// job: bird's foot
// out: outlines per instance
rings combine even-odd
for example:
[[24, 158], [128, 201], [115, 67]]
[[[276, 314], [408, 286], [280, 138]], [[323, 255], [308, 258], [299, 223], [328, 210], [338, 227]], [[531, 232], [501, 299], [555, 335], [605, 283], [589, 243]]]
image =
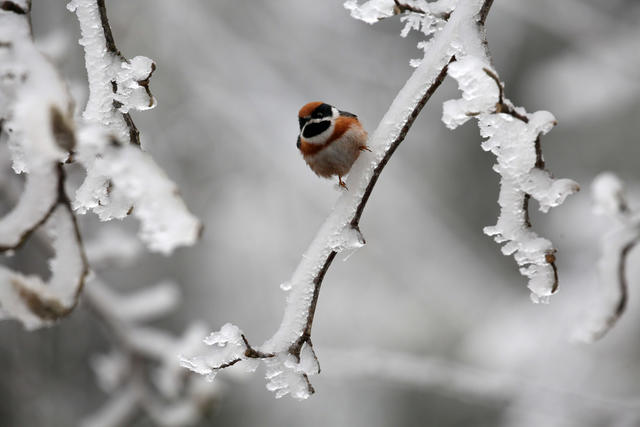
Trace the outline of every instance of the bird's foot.
[[368, 146], [364, 145], [362, 146], [360, 146], [359, 149], [361, 151], [366, 151], [370, 152], [372, 151]]
[[340, 177], [339, 175], [339, 180], [338, 184], [340, 188], [342, 188], [348, 191], [348, 188], [342, 179], [341, 175]]

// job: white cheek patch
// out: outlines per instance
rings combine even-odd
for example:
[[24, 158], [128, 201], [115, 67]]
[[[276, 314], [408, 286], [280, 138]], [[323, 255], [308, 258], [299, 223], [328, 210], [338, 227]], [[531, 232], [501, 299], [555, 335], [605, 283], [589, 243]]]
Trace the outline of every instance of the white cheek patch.
[[320, 145], [325, 143], [333, 133], [335, 126], [335, 122], [336, 121], [332, 120], [330, 126], [324, 131], [319, 134], [312, 137], [304, 137], [304, 130], [309, 124], [322, 122], [327, 120], [325, 119], [312, 119], [306, 124], [301, 133], [305, 141], [312, 144], [316, 145]]

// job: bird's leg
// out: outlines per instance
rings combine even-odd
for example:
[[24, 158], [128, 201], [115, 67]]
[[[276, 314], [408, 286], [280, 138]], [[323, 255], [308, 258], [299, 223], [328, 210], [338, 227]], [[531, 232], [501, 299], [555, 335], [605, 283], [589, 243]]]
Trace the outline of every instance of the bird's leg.
[[348, 188], [342, 179], [342, 178], [339, 174], [338, 178], [339, 176], [339, 183], [338, 183], [340, 187], [341, 187], [348, 191]]
[[367, 145], [363, 145], [359, 147], [359, 150], [362, 151], [366, 151], [370, 152], [372, 151]]

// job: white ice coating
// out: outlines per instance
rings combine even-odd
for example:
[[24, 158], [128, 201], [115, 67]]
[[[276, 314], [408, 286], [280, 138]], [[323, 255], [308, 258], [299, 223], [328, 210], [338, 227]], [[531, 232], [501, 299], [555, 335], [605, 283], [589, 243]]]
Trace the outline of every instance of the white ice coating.
[[120, 70], [116, 74], [116, 79], [117, 91], [113, 96], [114, 100], [122, 104], [118, 109], [121, 113], [128, 113], [130, 109], [139, 110], [146, 110], [155, 107], [156, 103], [155, 98], [148, 93], [146, 88], [139, 83], [139, 82], [149, 78], [155, 66], [152, 60], [143, 56], [136, 56], [128, 62], [124, 61], [121, 62]]
[[12, 248], [19, 244], [23, 237], [39, 223], [47, 214], [56, 202], [58, 196], [57, 191], [58, 184], [57, 180], [56, 167], [53, 163], [48, 166], [40, 168], [32, 173], [27, 174], [23, 192], [17, 203], [10, 212], [0, 219], [0, 248]]
[[613, 227], [603, 238], [601, 244], [601, 256], [598, 262], [598, 272], [599, 286], [598, 291], [587, 312], [574, 334], [573, 338], [585, 342], [593, 342], [603, 337], [615, 324], [621, 315], [625, 304], [625, 277], [621, 277], [622, 273], [626, 272], [627, 254], [640, 240], [640, 212], [629, 210], [623, 184], [614, 173], [605, 172], [596, 177], [592, 185], [592, 196], [594, 203], [594, 213], [605, 216], [612, 220]]
[[59, 146], [53, 126], [54, 116], [73, 132], [72, 120], [69, 116], [72, 102], [66, 87], [53, 65], [36, 48], [31, 38], [27, 19], [23, 15], [0, 11], [0, 95], [0, 120], [4, 120], [3, 127], [8, 136], [7, 143], [11, 153], [14, 172], [27, 174], [23, 192], [13, 209], [0, 220], [0, 249], [14, 247], [47, 216], [56, 202], [58, 197], [57, 164], [66, 159], [68, 152]]
[[176, 284], [172, 282], [166, 281], [142, 289], [125, 295], [118, 294], [99, 281], [94, 279], [90, 283], [87, 287], [87, 292], [91, 292], [91, 297], [99, 300], [104, 309], [109, 311], [110, 315], [126, 322], [139, 322], [153, 320], [163, 316], [175, 309], [180, 301], [180, 293]]
[[612, 218], [617, 218], [624, 222], [628, 215], [627, 208], [627, 202], [624, 187], [622, 181], [614, 174], [609, 172], [605, 172], [598, 175], [594, 180], [592, 184], [592, 197], [594, 205], [593, 210], [595, 214], [608, 216]]
[[[390, 17], [397, 13], [401, 13], [400, 19], [405, 25], [401, 31], [400, 36], [405, 37], [412, 31], [420, 31], [423, 35], [428, 37], [439, 31], [445, 26], [447, 21], [443, 18], [454, 10], [457, 0], [443, 0], [428, 2], [425, 0], [407, 0], [399, 3], [413, 7], [422, 12], [421, 13], [413, 12], [409, 10], [400, 11], [394, 0], [370, 0], [366, 1], [362, 4], [358, 4], [358, 0], [349, 0], [344, 3], [344, 7], [350, 11], [351, 16], [355, 19], [361, 20], [369, 24], [373, 24], [382, 19]], [[419, 41], [417, 47], [425, 52], [430, 48], [430, 42], [426, 41]], [[422, 60], [420, 59], [411, 59], [409, 64], [413, 67], [419, 66]]]
[[535, 302], [548, 302], [548, 297], [556, 291], [557, 281], [553, 264], [555, 250], [550, 240], [538, 236], [527, 223], [527, 215], [524, 205], [527, 193], [537, 201], [542, 213], [562, 203], [566, 197], [579, 190], [578, 183], [568, 179], [553, 179], [549, 172], [537, 167], [536, 140], [551, 130], [557, 122], [551, 113], [544, 111], [528, 114], [521, 108], [516, 108], [505, 98], [503, 103], [525, 117], [526, 121], [509, 114], [495, 112], [500, 93], [498, 84], [490, 74], [497, 76], [480, 46], [466, 44], [467, 39], [463, 38], [464, 43], [461, 47], [464, 52], [480, 52], [480, 56], [462, 55], [449, 67], [448, 74], [457, 81], [463, 98], [444, 102], [442, 119], [448, 128], [454, 129], [472, 118], [477, 118], [481, 136], [487, 138], [482, 144], [482, 148], [493, 153], [498, 161], [493, 168], [501, 177], [499, 198], [500, 214], [496, 226], [485, 227], [484, 232], [494, 238], [497, 243], [504, 243], [502, 251], [505, 255], [513, 255], [520, 268], [520, 272], [529, 279], [528, 287], [531, 291], [531, 299]]
[[[308, 398], [310, 391], [305, 376], [316, 372], [317, 361], [311, 364], [309, 357], [309, 348], [302, 348], [299, 364], [288, 350], [303, 334], [315, 288], [314, 281], [332, 252], [347, 243], [354, 244], [359, 241], [359, 235], [350, 230], [352, 220], [376, 169], [398, 136], [413, 111], [457, 51], [458, 37], [464, 25], [476, 25], [476, 18], [483, 4], [483, 0], [472, 0], [461, 3], [454, 11], [445, 27], [433, 37], [430, 47], [420, 65], [405, 84], [380, 122], [367, 144], [371, 152], [364, 152], [353, 165], [346, 183], [349, 190], [342, 193], [333, 210], [302, 257], [290, 280], [286, 282], [285, 288], [289, 288], [284, 315], [280, 327], [273, 336], [260, 347], [261, 352], [274, 353], [275, 357], [262, 359], [266, 366], [267, 388], [275, 393], [278, 398], [288, 394], [297, 399]], [[213, 347], [206, 354], [190, 358], [183, 358], [183, 365], [206, 376], [211, 374], [211, 365], [206, 363], [208, 357], [215, 361], [226, 359], [219, 352], [227, 350]], [[346, 2], [345, 7], [351, 11], [356, 2]]]
[[91, 357], [91, 366], [96, 376], [97, 382], [101, 389], [108, 393], [112, 392], [124, 382], [131, 368], [129, 359], [120, 351], [115, 350], [106, 354], [96, 355]]
[[394, 0], [371, 0], [367, 1], [361, 5], [358, 4], [358, 0], [347, 0], [344, 4], [345, 9], [349, 10], [352, 17], [355, 19], [361, 20], [369, 24], [373, 24], [382, 19], [390, 17], [394, 15], [394, 10], [395, 4]]
[[190, 355], [180, 354], [179, 356], [181, 365], [193, 371], [202, 375], [206, 375], [208, 380], [213, 380], [219, 369], [219, 367], [237, 360], [242, 360], [246, 359], [245, 354], [247, 347], [242, 338], [242, 331], [235, 325], [227, 323], [219, 331], [210, 333], [203, 341], [205, 345], [214, 347], [204, 355]]
[[71, 309], [75, 305], [84, 277], [84, 266], [80, 244], [76, 232], [71, 212], [63, 205], [58, 205], [45, 224], [45, 227], [52, 239], [52, 246], [55, 252], [55, 257], [49, 261], [51, 276], [48, 282], [44, 282], [40, 277], [32, 275], [24, 275], [0, 265], [0, 319], [12, 318], [21, 322], [25, 328], [31, 330], [41, 327], [51, 325], [60, 314]]
[[[82, 36], [79, 42], [84, 48], [85, 58], [89, 87], [89, 98], [83, 114], [83, 119], [89, 124], [100, 124], [111, 131], [118, 140], [123, 142], [129, 140], [129, 130], [121, 113], [134, 109], [142, 110], [155, 107], [155, 101], [138, 82], [147, 79], [152, 71], [153, 61], [145, 57], [136, 57], [129, 61], [107, 49], [107, 44], [96, 0], [71, 0], [66, 7], [77, 14]], [[114, 100], [123, 105], [119, 110], [114, 107]], [[112, 82], [116, 83], [118, 90], [114, 94]]]
[[78, 159], [87, 170], [87, 177], [76, 193], [73, 208], [82, 214], [92, 209], [103, 221], [124, 218], [132, 211], [141, 222], [140, 237], [151, 250], [169, 254], [178, 246], [191, 245], [197, 240], [202, 225], [187, 209], [175, 185], [148, 155], [137, 147], [125, 146], [130, 140], [130, 130], [123, 115], [131, 110], [145, 110], [156, 106], [155, 100], [148, 90], [148, 81], [155, 67], [153, 61], [143, 56], [138, 56], [128, 60], [109, 49], [96, 0], [72, 0], [68, 5], [69, 10], [76, 13], [79, 21], [82, 35], [80, 43], [84, 48], [89, 87], [89, 97], [83, 116], [86, 125], [78, 142]]
[[[177, 354], [192, 355], [203, 351], [202, 337], [209, 328], [199, 323], [191, 324], [181, 337], [175, 337], [163, 330], [139, 324], [140, 322], [151, 320], [175, 307], [179, 296], [174, 285], [161, 284], [126, 295], [119, 295], [94, 274], [87, 284], [84, 296], [115, 336], [116, 347], [110, 353], [93, 358], [92, 364], [101, 388], [110, 394], [110, 399], [103, 407], [83, 421], [82, 426], [114, 426], [128, 425], [128, 419], [135, 410], [144, 410], [157, 425], [168, 426], [179, 426], [190, 425], [200, 418], [203, 411], [219, 393], [216, 387], [204, 387], [202, 377], [186, 376], [176, 357]], [[124, 393], [128, 402], [123, 402], [120, 398]]]
[[449, 129], [454, 129], [474, 117], [468, 113], [490, 113], [494, 111], [499, 95], [499, 89], [495, 81], [487, 75], [484, 69], [492, 70], [492, 68], [487, 58], [466, 55], [450, 64], [448, 70], [448, 75], [456, 80], [463, 97], [459, 99], [445, 101], [443, 105], [443, 113], [442, 120]]
[[[201, 227], [199, 220], [189, 212], [179, 194], [176, 186], [157, 165], [147, 153], [134, 146], [113, 144], [100, 129], [84, 128], [78, 134], [77, 160], [88, 170], [87, 178], [77, 191], [73, 206], [82, 214], [88, 209], [94, 210], [102, 220], [125, 216], [131, 206], [135, 206], [132, 214], [141, 221], [140, 237], [150, 249], [169, 255], [177, 246], [192, 245], [197, 240]], [[106, 206], [102, 203], [107, 197], [111, 200]], [[103, 184], [94, 187], [95, 179]]]

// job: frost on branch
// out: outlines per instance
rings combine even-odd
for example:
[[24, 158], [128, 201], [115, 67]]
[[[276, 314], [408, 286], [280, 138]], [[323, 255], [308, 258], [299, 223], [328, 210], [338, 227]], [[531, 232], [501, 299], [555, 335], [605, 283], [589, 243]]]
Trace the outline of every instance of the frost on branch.
[[[92, 357], [92, 365], [96, 375], [98, 384], [110, 397], [105, 405], [82, 422], [83, 427], [106, 427], [126, 425], [137, 412], [142, 411], [157, 425], [177, 427], [196, 424], [219, 396], [219, 390], [210, 386], [202, 377], [187, 374], [180, 366], [176, 357], [177, 353], [190, 355], [202, 350], [201, 338], [207, 329], [203, 324], [195, 323], [188, 327], [181, 337], [175, 337], [160, 329], [143, 324], [166, 315], [180, 304], [180, 293], [176, 284], [167, 281], [127, 294], [117, 293], [95, 273], [88, 282], [84, 294], [86, 303], [106, 327], [106, 332], [113, 338], [114, 346], [110, 352]], [[111, 237], [99, 236], [97, 241], [88, 243], [88, 247], [102, 247], [100, 252], [89, 251], [97, 256], [91, 259], [92, 266], [99, 270], [107, 264], [115, 263], [119, 265], [136, 262], [137, 258], [119, 250], [119, 246], [109, 244]], [[123, 234], [121, 244], [127, 247], [135, 247], [135, 241]]]
[[[443, 0], [428, 2], [424, 0], [369, 0], [359, 5], [357, 0], [349, 0], [344, 3], [345, 8], [350, 11], [351, 16], [355, 19], [361, 20], [371, 25], [382, 19], [401, 14], [400, 20], [405, 24], [399, 35], [406, 37], [412, 30], [421, 32], [425, 36], [429, 37], [442, 30], [455, 7], [457, 0]], [[418, 48], [426, 52], [430, 47], [430, 43], [426, 41], [418, 42]], [[416, 67], [421, 63], [421, 59], [412, 59], [410, 62], [411, 66]]]
[[[83, 214], [89, 208], [94, 210], [102, 220], [107, 220], [134, 205], [133, 215], [141, 221], [140, 237], [151, 250], [169, 254], [178, 246], [194, 244], [198, 239], [201, 229], [200, 221], [189, 212], [179, 194], [176, 186], [157, 165], [147, 153], [132, 145], [121, 145], [98, 129], [85, 127], [78, 133], [78, 146], [76, 158], [88, 171], [86, 180], [77, 191], [74, 208]], [[105, 205], [100, 202], [108, 198], [110, 202]]]
[[104, 0], [71, 0], [66, 7], [77, 15], [82, 35], [79, 43], [84, 47], [89, 89], [89, 98], [83, 114], [83, 119], [89, 124], [99, 124], [108, 129], [118, 141], [129, 141], [134, 144], [139, 144], [138, 132], [127, 113], [131, 110], [142, 110], [153, 108], [156, 103], [148, 88], [149, 79], [155, 68], [153, 61], [145, 57], [136, 57], [130, 60], [125, 59], [116, 48], [106, 15]]
[[503, 243], [502, 252], [506, 255], [513, 255], [520, 268], [520, 272], [530, 280], [528, 284], [533, 302], [548, 302], [548, 298], [557, 290], [557, 273], [555, 265], [555, 249], [550, 241], [537, 235], [531, 228], [528, 215], [529, 199], [538, 201], [540, 211], [545, 212], [562, 203], [567, 196], [579, 190], [577, 183], [568, 179], [555, 179], [545, 170], [540, 145], [540, 137], [550, 131], [556, 122], [552, 114], [543, 110], [529, 115], [524, 109], [513, 106], [510, 101], [503, 97], [503, 87], [487, 58], [465, 55], [449, 66], [448, 74], [457, 80], [463, 98], [444, 102], [442, 121], [452, 130], [472, 118], [477, 119], [481, 135], [486, 139], [482, 144], [482, 148], [493, 153], [498, 160], [493, 169], [501, 176], [499, 202], [501, 210], [497, 225], [484, 228], [485, 233], [493, 237], [499, 243]]
[[344, 3], [345, 8], [350, 11], [351, 16], [355, 19], [361, 20], [369, 24], [373, 24], [382, 19], [390, 17], [395, 14], [394, 8], [395, 4], [393, 0], [372, 0], [366, 1], [361, 5], [359, 5], [357, 0], [349, 0]]
[[60, 203], [49, 217], [44, 226], [53, 241], [52, 246], [55, 252], [55, 257], [49, 261], [51, 276], [47, 282], [34, 275], [26, 276], [0, 265], [0, 319], [12, 318], [21, 321], [27, 330], [49, 325], [60, 318], [68, 314], [76, 305], [83, 283], [86, 272], [86, 266], [80, 240], [72, 214], [68, 206]]
[[58, 199], [58, 164], [66, 159], [74, 143], [73, 123], [71, 118], [72, 102], [66, 86], [51, 63], [37, 50], [31, 38], [27, 16], [9, 11], [0, 10], [0, 133], [4, 134], [11, 154], [13, 168], [16, 173], [25, 174], [26, 180], [23, 193], [11, 211], [0, 219], [0, 251], [17, 247], [49, 215]]
[[51, 276], [47, 282], [36, 276], [22, 274], [0, 265], [0, 319], [10, 318], [18, 320], [29, 330], [45, 326], [68, 314], [76, 305], [87, 269], [79, 234], [64, 188], [64, 172], [61, 165], [68, 157], [75, 144], [71, 99], [66, 86], [51, 63], [36, 48], [32, 40], [29, 22], [30, 2], [18, 3], [0, 10], [0, 131], [9, 148], [14, 172], [26, 175], [25, 187], [14, 206], [0, 221], [0, 252], [15, 249], [42, 226], [52, 239], [55, 256], [50, 261]]
[[140, 237], [151, 250], [169, 254], [178, 246], [194, 244], [199, 236], [201, 224], [187, 209], [175, 185], [155, 163], [150, 156], [139, 148], [140, 144], [139, 134], [129, 114], [130, 110], [145, 110], [155, 107], [156, 101], [149, 89], [149, 80], [155, 69], [154, 61], [142, 56], [127, 59], [117, 50], [108, 22], [104, 0], [72, 0], [68, 5], [69, 10], [75, 12], [79, 20], [82, 36], [80, 43], [84, 48], [89, 87], [89, 98], [83, 114], [84, 125], [77, 149], [77, 158], [87, 171], [87, 177], [76, 193], [73, 205], [79, 213], [94, 212], [104, 221], [123, 218], [133, 211], [141, 223]]
[[628, 298], [628, 288], [626, 274], [626, 269], [629, 252], [640, 242], [640, 213], [630, 210], [622, 183], [617, 176], [611, 173], [602, 173], [596, 177], [592, 185], [592, 195], [594, 202], [594, 213], [608, 217], [613, 223], [613, 227], [602, 239], [602, 254], [598, 263], [599, 291], [596, 299], [592, 304], [586, 318], [575, 332], [574, 338], [587, 342], [592, 342], [601, 338], [614, 326], [625, 310]]
[[[278, 397], [289, 395], [298, 399], [306, 398], [315, 391], [309, 380], [310, 376], [319, 373], [320, 369], [312, 344], [311, 331], [321, 285], [325, 275], [338, 252], [356, 249], [365, 243], [359, 229], [359, 221], [374, 186], [388, 160], [405, 137], [422, 108], [445, 78], [447, 66], [452, 60], [458, 44], [458, 35], [464, 25], [482, 26], [492, 1], [473, 0], [461, 3], [452, 13], [445, 26], [432, 38], [432, 48], [425, 52], [425, 57], [398, 94], [367, 143], [372, 152], [363, 153], [354, 164], [347, 179], [348, 191], [342, 193], [333, 210], [318, 232], [289, 280], [280, 287], [288, 292], [286, 307], [280, 327], [261, 347], [252, 348], [238, 327], [227, 325], [208, 340], [211, 345], [208, 351], [181, 358], [183, 365], [196, 372], [212, 377], [220, 370], [256, 359], [262, 360], [266, 367], [267, 388]], [[346, 7], [357, 6], [355, 2], [347, 2]]]
[[217, 373], [222, 369], [235, 366], [246, 371], [253, 372], [258, 366], [260, 358], [265, 364], [266, 368], [267, 389], [275, 393], [275, 398], [280, 398], [288, 394], [297, 399], [307, 399], [314, 390], [309, 381], [308, 377], [319, 373], [320, 369], [317, 359], [309, 340], [302, 343], [297, 356], [294, 351], [283, 353], [264, 353], [251, 347], [242, 332], [237, 326], [227, 323], [218, 332], [213, 332], [202, 341], [212, 348], [204, 354], [190, 357], [180, 356], [182, 366], [206, 377], [209, 381], [213, 381]]

